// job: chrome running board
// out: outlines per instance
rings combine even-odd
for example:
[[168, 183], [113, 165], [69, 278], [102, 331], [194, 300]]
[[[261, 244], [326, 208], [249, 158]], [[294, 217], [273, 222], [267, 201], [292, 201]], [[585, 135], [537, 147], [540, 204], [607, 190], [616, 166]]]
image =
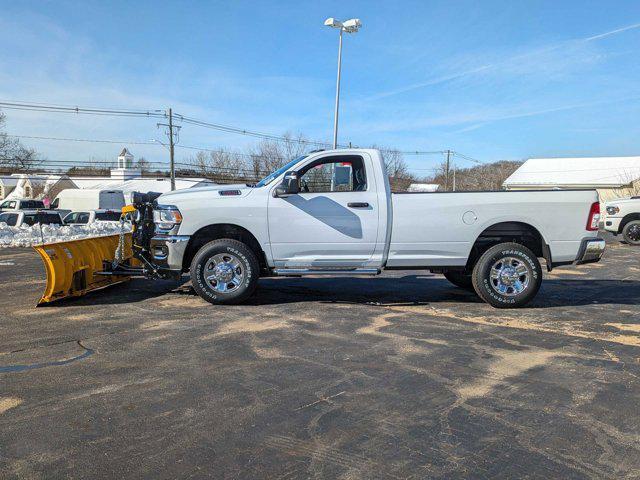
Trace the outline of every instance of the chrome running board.
[[293, 268], [280, 268], [272, 270], [274, 274], [280, 276], [290, 276], [313, 275], [344, 276], [363, 275], [374, 276], [380, 273], [380, 269], [364, 269], [360, 268], [340, 269], [315, 269]]

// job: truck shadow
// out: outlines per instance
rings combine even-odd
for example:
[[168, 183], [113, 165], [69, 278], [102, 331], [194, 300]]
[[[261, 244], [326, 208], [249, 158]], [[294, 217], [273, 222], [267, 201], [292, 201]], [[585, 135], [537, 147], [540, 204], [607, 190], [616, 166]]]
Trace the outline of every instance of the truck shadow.
[[[405, 306], [441, 303], [483, 303], [474, 292], [453, 286], [445, 279], [438, 276], [408, 275], [402, 277], [350, 278], [262, 279], [255, 295], [245, 303], [253, 305], [264, 305], [315, 301], [335, 303], [349, 303]], [[548, 308], [564, 306], [578, 306], [598, 304], [640, 305], [640, 281], [630, 280], [606, 280], [546, 279], [536, 298], [529, 304], [527, 308]]]
[[[302, 303], [307, 302], [340, 303], [387, 306], [409, 306], [450, 303], [483, 304], [474, 292], [453, 286], [443, 277], [427, 274], [366, 278], [357, 277], [337, 278], [262, 278], [257, 291], [245, 304], [254, 306]], [[640, 281], [633, 280], [573, 279], [545, 279], [539, 294], [526, 308], [543, 308], [570, 307], [599, 304], [640, 305]], [[170, 294], [192, 296], [194, 301], [201, 301], [185, 276], [179, 281], [160, 281], [136, 279], [128, 283], [113, 286], [81, 297], [68, 299], [43, 306], [59, 307], [84, 305], [89, 306], [136, 303]]]

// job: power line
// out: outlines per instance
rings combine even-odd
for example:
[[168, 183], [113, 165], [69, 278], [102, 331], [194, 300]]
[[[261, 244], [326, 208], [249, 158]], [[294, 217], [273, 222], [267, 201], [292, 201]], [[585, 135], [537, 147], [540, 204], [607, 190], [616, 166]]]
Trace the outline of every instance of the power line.
[[123, 109], [101, 108], [93, 108], [74, 106], [66, 106], [38, 103], [12, 102], [0, 101], [0, 107], [9, 109], [47, 112], [84, 114], [97, 115], [128, 116], [159, 117], [163, 118], [167, 115], [161, 110], [137, 110]]
[[161, 144], [151, 141], [140, 141], [118, 140], [92, 139], [67, 138], [55, 137], [41, 136], [25, 135], [21, 135], [7, 134], [7, 136], [12, 138], [44, 140], [63, 141], [75, 142], [98, 143], [118, 144], [135, 145], [144, 145], [161, 146]]

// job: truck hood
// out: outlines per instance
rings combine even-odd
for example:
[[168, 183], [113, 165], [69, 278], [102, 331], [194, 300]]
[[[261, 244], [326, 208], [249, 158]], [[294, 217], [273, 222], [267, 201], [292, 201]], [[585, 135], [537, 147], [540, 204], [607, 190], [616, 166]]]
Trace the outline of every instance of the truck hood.
[[162, 194], [157, 200], [157, 204], [171, 204], [182, 201], [196, 199], [196, 198], [206, 200], [244, 197], [250, 194], [253, 189], [245, 184], [231, 184], [229, 185], [214, 185], [178, 190]]
[[614, 200], [609, 201], [605, 203], [605, 206], [613, 206], [622, 204], [626, 204], [635, 203], [640, 204], [640, 198], [630, 198], [626, 197], [628, 198], [621, 198]]

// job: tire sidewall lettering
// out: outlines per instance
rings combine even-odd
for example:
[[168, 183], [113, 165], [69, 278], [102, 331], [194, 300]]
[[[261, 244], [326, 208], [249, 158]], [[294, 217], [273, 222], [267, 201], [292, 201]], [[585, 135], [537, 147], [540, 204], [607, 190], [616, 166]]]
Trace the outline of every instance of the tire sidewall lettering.
[[208, 251], [206, 256], [199, 260], [196, 266], [196, 280], [202, 292], [213, 300], [217, 300], [225, 297], [214, 292], [207, 282], [204, 281], [204, 267], [209, 259], [216, 254], [224, 252], [232, 254], [241, 260], [243, 268], [245, 269], [245, 278], [241, 287], [244, 289], [248, 287], [253, 277], [253, 271], [250, 263], [246, 256], [241, 252], [232, 247], [227, 246], [220, 248], [213, 248]]
[[482, 286], [486, 293], [494, 300], [503, 304], [514, 304], [524, 296], [528, 295], [530, 287], [528, 287], [522, 293], [512, 297], [502, 296], [497, 293], [492, 286], [489, 279], [491, 265], [503, 258], [511, 256], [522, 259], [525, 263], [530, 274], [536, 282], [539, 277], [539, 273], [535, 263], [530, 256], [520, 250], [510, 249], [505, 249], [500, 251], [491, 258], [484, 270], [482, 277]]

